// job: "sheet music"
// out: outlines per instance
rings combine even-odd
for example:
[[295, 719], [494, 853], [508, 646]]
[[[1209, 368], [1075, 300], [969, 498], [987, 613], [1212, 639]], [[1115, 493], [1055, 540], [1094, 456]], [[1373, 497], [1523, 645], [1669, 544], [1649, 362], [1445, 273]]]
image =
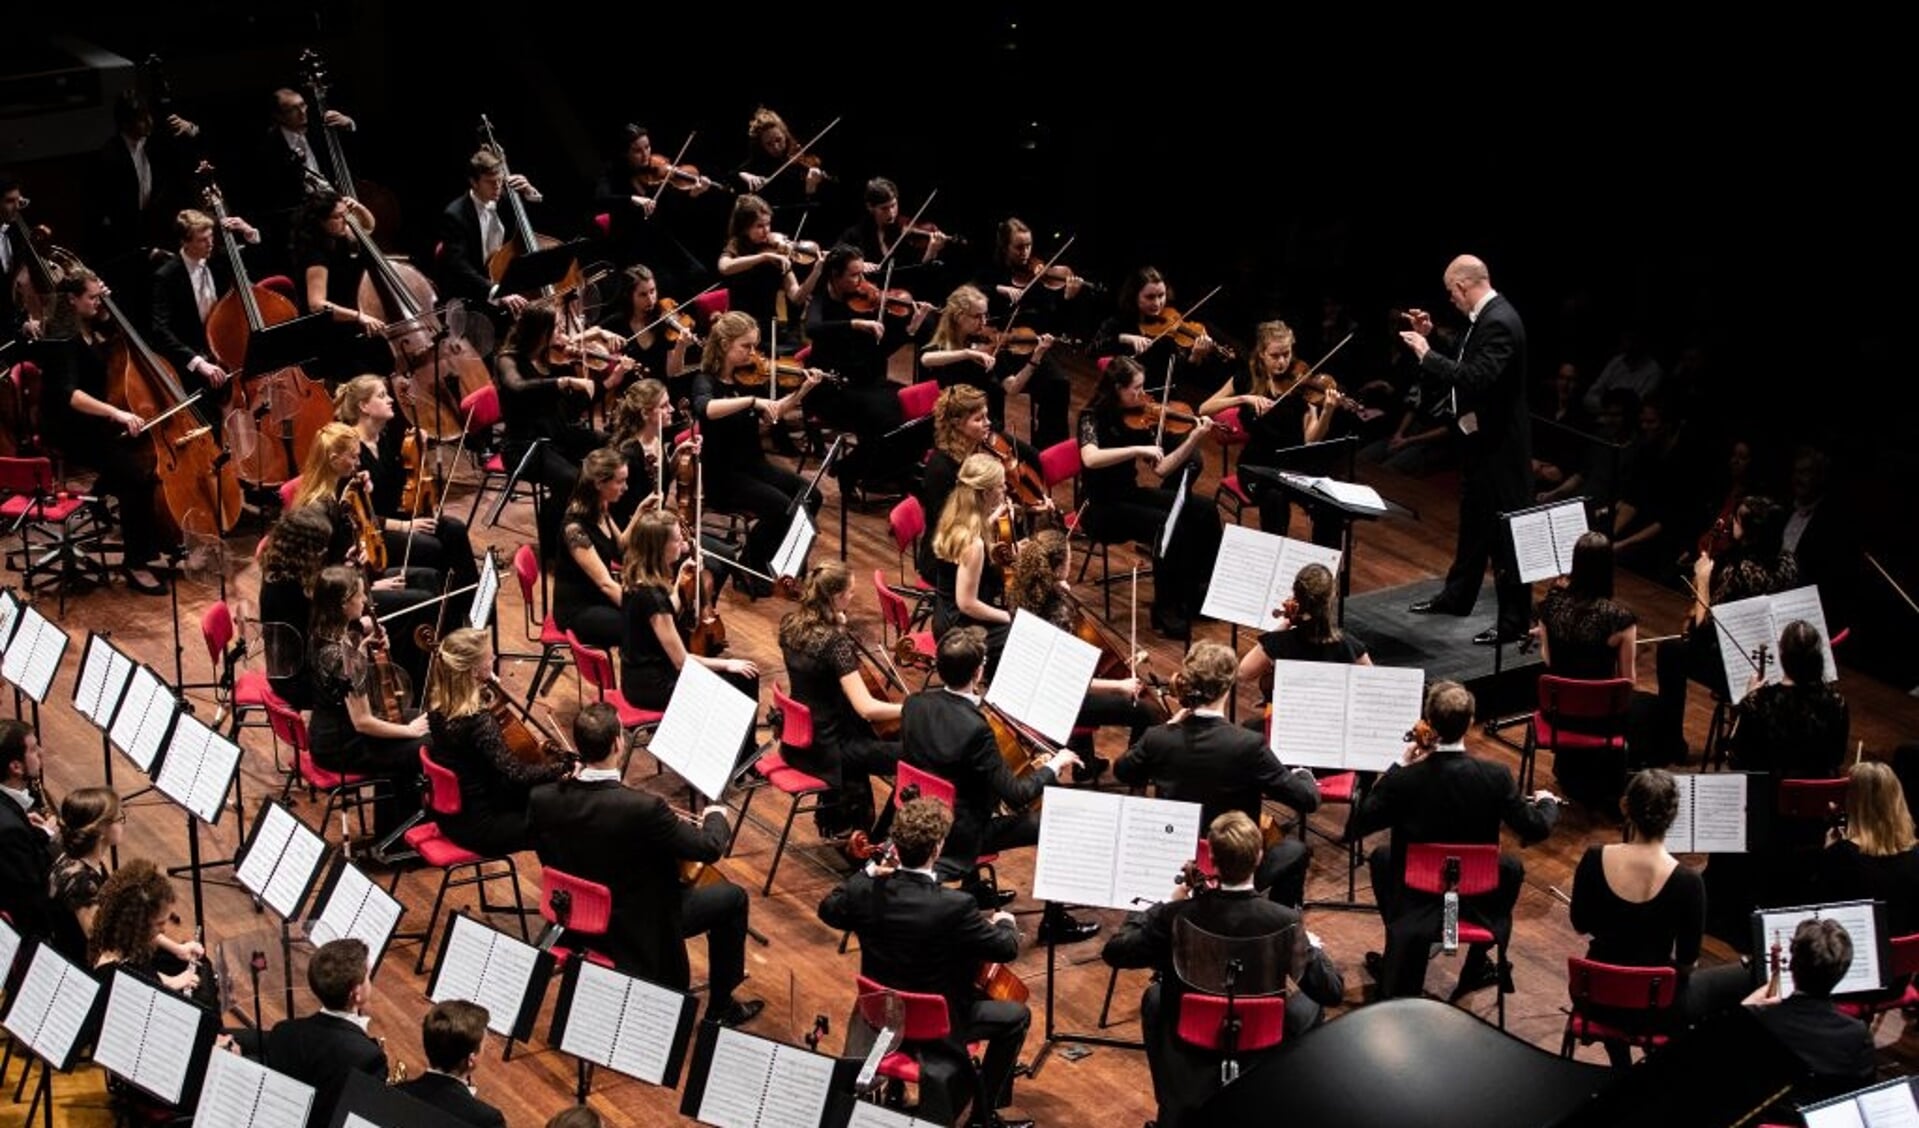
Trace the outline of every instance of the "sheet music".
[[1800, 922], [1811, 919], [1834, 920], [1845, 929], [1853, 945], [1853, 960], [1846, 974], [1833, 989], [1832, 994], [1838, 995], [1875, 990], [1885, 986], [1879, 960], [1879, 937], [1873, 901], [1858, 901], [1759, 912], [1764, 943], [1757, 947], [1755, 959], [1763, 959], [1776, 935], [1781, 943], [1785, 973], [1781, 977], [1781, 997], [1790, 997], [1793, 991], [1790, 969], [1792, 936]]
[[1201, 611], [1204, 616], [1264, 631], [1278, 626], [1278, 608], [1291, 595], [1293, 583], [1300, 569], [1311, 563], [1322, 563], [1337, 576], [1341, 559], [1339, 550], [1266, 533], [1235, 524], [1226, 526]]
[[1183, 472], [1174, 491], [1174, 498], [1163, 526], [1157, 548], [1158, 557], [1163, 558], [1168, 555], [1170, 543], [1190, 491], [1183, 487], [1185, 480]]
[[240, 757], [239, 746], [217, 734], [191, 714], [182, 713], [174, 727], [172, 737], [154, 784], [157, 789], [186, 808], [202, 821], [212, 825], [217, 821]]
[[96, 1063], [172, 1104], [179, 1102], [196, 1045], [202, 1011], [190, 1002], [146, 983], [124, 971], [115, 971], [94, 1056]]
[[779, 547], [770, 564], [771, 574], [776, 578], [799, 577], [816, 536], [816, 530], [806, 506], [801, 506], [796, 509]]
[[1321, 477], [1315, 483], [1315, 490], [1344, 506], [1385, 512], [1387, 507], [1383, 499], [1374, 488], [1360, 483], [1343, 481], [1329, 477]]
[[[1824, 678], [1828, 681], [1837, 680], [1837, 671], [1830, 643], [1830, 637], [1817, 585], [1807, 585], [1770, 596], [1774, 631], [1772, 648], [1776, 656], [1778, 635], [1794, 620], [1804, 620], [1817, 629], [1820, 638], [1824, 669]], [[1778, 681], [1782, 675], [1776, 672], [1776, 666], [1769, 670], [1769, 680]]]
[[260, 817], [261, 823], [244, 855], [236, 866], [236, 879], [282, 918], [292, 918], [304, 893], [311, 884], [314, 870], [326, 854], [326, 842], [278, 803], [268, 803]]
[[10, 644], [13, 632], [17, 625], [23, 607], [11, 589], [0, 589], [0, 655]]
[[1130, 796], [1121, 798], [1118, 845], [1112, 864], [1114, 868], [1112, 901], [1120, 908], [1164, 900], [1170, 893], [1184, 864], [1193, 859], [1201, 831], [1202, 807], [1196, 803]]
[[488, 1028], [504, 1036], [511, 1036], [538, 961], [539, 950], [498, 932], [462, 914], [453, 915], [450, 938], [435, 975], [431, 1002], [462, 999], [480, 1004], [489, 1010]]
[[87, 1019], [101, 986], [93, 977], [58, 954], [44, 942], [36, 947], [34, 958], [13, 996], [4, 1026], [43, 1059], [59, 1065], [67, 1061]]
[[8, 978], [21, 945], [21, 935], [4, 919], [0, 919], [0, 983]]
[[1530, 583], [1566, 574], [1560, 567], [1554, 544], [1550, 510], [1535, 510], [1509, 517], [1508, 525], [1514, 551], [1518, 578], [1521, 582]]
[[718, 1031], [697, 1119], [718, 1128], [818, 1128], [825, 1112], [835, 1058], [814, 1054], [724, 1027]]
[[580, 963], [560, 1050], [653, 1084], [663, 1084], [685, 1003], [685, 997], [666, 988], [587, 962]]
[[19, 688], [36, 703], [45, 703], [47, 695], [70, 640], [65, 631], [29, 606], [22, 613], [19, 627], [0, 661], [0, 677]]
[[755, 722], [758, 703], [690, 656], [681, 669], [663, 717], [647, 749], [709, 799], [717, 799], [724, 791], [743, 743]]
[[193, 1122], [194, 1128], [304, 1128], [314, 1097], [313, 1087], [233, 1053], [215, 1052], [210, 1057]]
[[381, 1126], [374, 1123], [355, 1113], [348, 1113], [342, 1124], [342, 1128], [381, 1128]]
[[469, 609], [467, 625], [474, 629], [484, 629], [491, 619], [500, 585], [500, 577], [493, 558], [489, 556], [479, 570], [478, 585]]
[[1855, 1102], [1863, 1116], [1866, 1128], [1919, 1128], [1919, 1102], [1915, 1100], [1909, 1079], [1901, 1078], [1896, 1083], [1880, 1087], [1858, 1095]]
[[776, 1047], [758, 1122], [759, 1128], [819, 1128], [830, 1093], [835, 1058], [783, 1045]]
[[143, 772], [150, 772], [178, 704], [170, 689], [148, 666], [136, 666], [133, 671], [112, 720], [108, 738]]
[[106, 730], [134, 667], [132, 661], [109, 642], [106, 637], [96, 633], [90, 636], [75, 691], [75, 708], [98, 729]]
[[1807, 1128], [1872, 1128], [1864, 1118], [1864, 1111], [1856, 1100], [1846, 1099], [1815, 1109], [1801, 1109], [1801, 1115]]
[[1719, 650], [1727, 686], [1734, 701], [1743, 699], [1755, 670], [1754, 652], [1763, 644], [1771, 656], [1766, 672], [1767, 683], [1778, 682], [1781, 677], [1777, 664], [1777, 632], [1774, 627], [1770, 596], [1757, 596], [1718, 604], [1711, 607], [1711, 615], [1718, 625], [1710, 628], [1718, 633]]
[[1678, 853], [1743, 853], [1747, 851], [1747, 820], [1748, 776], [1742, 772], [1674, 775], [1679, 791], [1678, 813], [1666, 837], [1669, 848]]
[[1574, 499], [1547, 510], [1559, 575], [1569, 575], [1572, 569], [1573, 552], [1579, 538], [1589, 530], [1585, 505], [1583, 500]]
[[1067, 742], [1100, 658], [1097, 648], [1023, 609], [1015, 614], [999, 666], [984, 700], [1059, 745]]
[[847, 1124], [847, 1128], [934, 1128], [935, 1122], [922, 1120], [867, 1101], [856, 1101]]
[[358, 938], [368, 946], [369, 971], [384, 950], [402, 911], [400, 903], [372, 882], [356, 866], [343, 862], [329, 898], [316, 919], [309, 922], [307, 929], [309, 939], [317, 946], [340, 938]]
[[1268, 747], [1288, 765], [1344, 769], [1348, 666], [1326, 663], [1282, 660], [1275, 661], [1272, 717]]
[[[1112, 899], [1112, 861], [1120, 833], [1121, 809], [1118, 796], [1089, 790], [1048, 787], [1041, 811], [1041, 826], [1034, 866], [1033, 897], [1042, 900], [1084, 905], [1107, 905]], [[1154, 893], [1155, 901], [1165, 896], [1165, 888]]]
[[1401, 757], [1406, 743], [1405, 734], [1421, 716], [1426, 678], [1423, 669], [1400, 667], [1375, 667], [1355, 665], [1344, 667], [1348, 672], [1345, 767], [1349, 769], [1383, 772]]

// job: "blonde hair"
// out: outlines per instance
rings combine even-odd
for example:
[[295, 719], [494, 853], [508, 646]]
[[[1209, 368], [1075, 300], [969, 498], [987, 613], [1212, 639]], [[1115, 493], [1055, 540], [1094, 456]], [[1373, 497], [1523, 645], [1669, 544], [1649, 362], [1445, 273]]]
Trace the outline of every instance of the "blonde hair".
[[725, 357], [733, 345], [751, 333], [757, 333], [758, 327], [752, 316], [742, 311], [732, 310], [717, 317], [710, 330], [701, 357], [701, 371], [707, 375], [719, 379], [727, 378]]
[[427, 698], [428, 708], [450, 718], [465, 716], [482, 711], [488, 637], [485, 631], [473, 628], [461, 628], [450, 632], [438, 647], [438, 660], [433, 666], [429, 680]]
[[335, 392], [333, 398], [335, 420], [351, 426], [357, 426], [363, 408], [377, 392], [386, 388], [385, 377], [372, 374], [362, 374], [343, 383]]
[[188, 208], [177, 213], [174, 226], [177, 239], [183, 243], [200, 232], [212, 230], [216, 224], [212, 216], [200, 210]]
[[[1269, 383], [1286, 374], [1284, 370], [1277, 372], [1261, 372], [1263, 354], [1266, 347], [1274, 343], [1292, 343], [1295, 339], [1295, 333], [1284, 320], [1272, 320], [1257, 324], [1254, 333], [1254, 345], [1249, 362], [1254, 377], [1264, 379]], [[1255, 384], [1255, 389], [1263, 392], [1267, 390]]]
[[1885, 763], [1862, 760], [1851, 769], [1846, 804], [1848, 825], [1847, 836], [1864, 855], [1878, 857], [1897, 855], [1913, 849], [1915, 842], [1914, 824], [1899, 779]]
[[815, 649], [823, 639], [841, 629], [834, 600], [851, 588], [851, 571], [844, 562], [830, 560], [814, 567], [804, 580], [796, 608], [780, 621], [779, 640], [784, 649], [803, 652]]
[[333, 460], [351, 453], [357, 456], [360, 440], [359, 432], [353, 427], [337, 421], [325, 425], [316, 435], [301, 469], [300, 484], [290, 508], [296, 508], [316, 502], [330, 502], [336, 498], [342, 475], [333, 469]]
[[621, 576], [623, 589], [632, 590], [644, 586], [656, 586], [672, 591], [676, 581], [675, 562], [666, 558], [667, 547], [679, 522], [678, 516], [665, 510], [653, 510], [637, 516], [626, 532], [623, 546], [624, 564]]
[[972, 454], [961, 465], [956, 486], [949, 496], [940, 515], [933, 543], [934, 553], [941, 560], [956, 562], [969, 545], [982, 538], [988, 516], [984, 504], [984, 496], [987, 491], [1005, 486], [1005, 470], [1002, 464], [990, 454]]
[[763, 105], [755, 109], [749, 119], [748, 132], [749, 139], [756, 143], [760, 142], [764, 133], [771, 129], [777, 129], [791, 141], [792, 137], [791, 131], [778, 113]]
[[940, 392], [934, 408], [934, 441], [937, 448], [959, 463], [975, 451], [974, 445], [963, 435], [961, 428], [973, 415], [988, 408], [988, 402], [984, 392], [971, 384], [956, 384]]
[[931, 349], [944, 350], [961, 349], [967, 347], [967, 340], [957, 327], [958, 318], [962, 315], [975, 312], [983, 317], [988, 309], [987, 298], [977, 287], [964, 283], [951, 292], [942, 309], [937, 326], [927, 346]]

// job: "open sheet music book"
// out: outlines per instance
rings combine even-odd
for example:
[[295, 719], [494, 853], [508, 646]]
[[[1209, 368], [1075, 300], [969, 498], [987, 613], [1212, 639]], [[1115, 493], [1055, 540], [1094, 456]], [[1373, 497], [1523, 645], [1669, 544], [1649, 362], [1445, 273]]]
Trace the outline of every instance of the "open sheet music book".
[[919, 1119], [886, 1107], [866, 1101], [854, 1101], [850, 1115], [846, 1123], [846, 1128], [940, 1128], [938, 1122]]
[[1194, 859], [1201, 832], [1201, 804], [1049, 786], [1045, 791], [1032, 894], [1038, 900], [1130, 910], [1168, 898], [1186, 862]]
[[807, 556], [816, 538], [816, 530], [806, 506], [800, 506], [796, 510], [779, 546], [770, 563], [770, 574], [777, 579], [801, 576]]
[[148, 665], [135, 666], [114, 713], [109, 730], [109, 739], [140, 771], [151, 774], [156, 760], [170, 731], [181, 704], [168, 685]]
[[1585, 504], [1582, 497], [1509, 515], [1508, 524], [1513, 545], [1519, 580], [1527, 584], [1571, 573], [1574, 544], [1588, 529]]
[[106, 635], [90, 631], [82, 656], [80, 669], [76, 678], [73, 699], [75, 709], [98, 729], [104, 731], [108, 728], [135, 667], [133, 661], [110, 642]]
[[1678, 787], [1678, 814], [1665, 836], [1666, 848], [1675, 853], [1745, 853], [1748, 849], [1748, 813], [1749, 777], [1743, 772], [1718, 772], [1693, 774], [1675, 774], [1673, 778]]
[[17, 687], [36, 703], [43, 705], [70, 641], [66, 632], [30, 605], [18, 617], [18, 623], [0, 661], [0, 678]]
[[1792, 937], [1800, 922], [1813, 919], [1834, 920], [1845, 929], [1853, 945], [1854, 957], [1846, 975], [1831, 991], [1836, 996], [1883, 989], [1890, 943], [1884, 925], [1884, 903], [1871, 901], [1853, 901], [1753, 911], [1753, 970], [1761, 983], [1767, 975], [1770, 947], [1777, 939], [1782, 953], [1781, 997], [1791, 997], [1793, 986], [1790, 973]]
[[1817, 585], [1809, 585], [1787, 591], [1712, 605], [1710, 614], [1716, 621], [1721, 658], [1731, 696], [1735, 700], [1743, 699], [1758, 662], [1754, 655], [1763, 644], [1768, 656], [1765, 674], [1767, 685], [1781, 682], [1783, 675], [1778, 662], [1779, 638], [1786, 625], [1795, 620], [1804, 620], [1817, 629], [1820, 639], [1826, 681], [1837, 680], [1837, 671], [1830, 645], [1830, 638]]
[[315, 1096], [313, 1087], [234, 1053], [216, 1052], [210, 1056], [193, 1122], [194, 1128], [304, 1128]]
[[1282, 660], [1275, 662], [1273, 708], [1268, 747], [1287, 765], [1382, 772], [1402, 758], [1407, 733], [1422, 714], [1425, 672], [1414, 668], [1364, 666]]
[[1340, 481], [1331, 477], [1310, 475], [1289, 471], [1281, 471], [1278, 475], [1288, 483], [1303, 491], [1317, 494], [1343, 507], [1385, 513], [1388, 507], [1376, 490], [1360, 483]]
[[697, 1109], [690, 1113], [700, 1122], [720, 1128], [820, 1128], [831, 1092], [836, 1059], [722, 1026], [717, 1031]]
[[4, 917], [0, 917], [0, 991], [10, 981], [16, 958], [19, 953], [22, 943], [22, 936]]
[[428, 991], [430, 1002], [464, 999], [488, 1008], [490, 1029], [504, 1036], [519, 1039], [529, 1037], [552, 968], [553, 956], [479, 922], [459, 911], [450, 915]]
[[467, 625], [474, 629], [485, 629], [492, 619], [498, 593], [500, 589], [500, 573], [497, 560], [490, 549], [479, 569], [478, 586], [473, 594], [473, 599], [469, 609]]
[[284, 919], [291, 920], [312, 889], [327, 851], [326, 842], [277, 801], [264, 804], [244, 845], [234, 872], [239, 884]]
[[1807, 1128], [1919, 1128], [1919, 1101], [1915, 1100], [1912, 1077], [1901, 1077], [1827, 1101], [1799, 1108]]
[[155, 788], [184, 807], [200, 820], [210, 825], [217, 824], [239, 763], [241, 751], [237, 744], [216, 733], [190, 713], [182, 712], [177, 719], [158, 771], [153, 778]]
[[549, 1039], [564, 1052], [654, 1085], [676, 1086], [687, 1040], [692, 1028], [696, 1003], [693, 997], [583, 960], [573, 960], [566, 969]]
[[18, 625], [23, 606], [12, 588], [0, 588], [0, 654], [4, 654]]
[[663, 716], [647, 749], [710, 800], [720, 798], [739, 758], [740, 749], [756, 719], [758, 703], [699, 662], [689, 659], [682, 667]]
[[995, 675], [984, 700], [1058, 745], [1068, 741], [1099, 660], [1098, 648], [1054, 626], [1044, 618], [1022, 609], [1016, 613]]
[[106, 1008], [94, 1049], [94, 1060], [114, 1074], [170, 1104], [181, 1104], [206, 1062], [218, 1024], [218, 1016], [180, 996], [117, 968], [112, 975]]
[[1298, 572], [1309, 563], [1323, 563], [1336, 577], [1340, 571], [1341, 551], [1228, 523], [1225, 528], [1201, 611], [1202, 616], [1267, 632], [1276, 628], [1280, 619], [1279, 608], [1291, 595]]
[[46, 942], [35, 943], [28, 969], [9, 1001], [9, 1008], [0, 1025], [54, 1069], [63, 1072], [70, 1069], [82, 1036], [92, 1020], [102, 987], [90, 973], [65, 959]]
[[356, 867], [343, 857], [337, 859], [316, 899], [315, 915], [306, 925], [307, 938], [317, 947], [335, 939], [352, 937], [362, 940], [369, 949], [369, 977], [376, 972], [404, 909], [401, 903], [369, 879]]

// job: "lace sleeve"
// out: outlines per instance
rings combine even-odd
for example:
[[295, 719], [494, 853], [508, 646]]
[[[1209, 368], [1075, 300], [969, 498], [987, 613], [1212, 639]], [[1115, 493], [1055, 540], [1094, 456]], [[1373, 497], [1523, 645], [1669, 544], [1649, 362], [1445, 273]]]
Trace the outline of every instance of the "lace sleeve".
[[843, 630], [833, 633], [824, 650], [824, 658], [836, 677], [842, 677], [859, 671], [860, 660], [858, 651], [850, 635]]
[[521, 760], [511, 750], [499, 725], [492, 715], [483, 713], [473, 717], [471, 736], [476, 753], [490, 763], [504, 778], [518, 785], [531, 786], [558, 779], [566, 771], [562, 765], [550, 763], [534, 763]]
[[1085, 411], [1080, 414], [1078, 422], [1078, 442], [1082, 447], [1091, 445], [1096, 447], [1100, 445], [1100, 436], [1096, 420], [1092, 411]]
[[563, 538], [568, 548], [573, 549], [583, 548], [591, 550], [596, 547], [588, 530], [576, 522], [568, 521], [564, 527], [563, 532]]

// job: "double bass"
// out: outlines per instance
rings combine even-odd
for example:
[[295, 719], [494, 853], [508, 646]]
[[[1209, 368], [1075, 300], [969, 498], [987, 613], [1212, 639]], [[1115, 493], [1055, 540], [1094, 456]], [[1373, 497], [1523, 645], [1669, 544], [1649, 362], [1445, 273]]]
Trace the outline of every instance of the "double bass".
[[344, 193], [351, 195], [366, 206], [375, 219], [373, 230], [380, 232], [382, 246], [394, 246], [401, 219], [397, 196], [388, 188], [375, 182], [354, 176], [350, 169], [337, 131], [326, 123], [327, 108], [326, 98], [330, 84], [324, 59], [317, 50], [307, 49], [302, 52], [299, 60], [311, 97], [310, 133], [317, 129], [325, 144], [324, 148], [336, 183]]
[[236, 459], [239, 480], [254, 487], [275, 487], [298, 474], [302, 454], [311, 448], [314, 435], [333, 419], [332, 404], [324, 388], [297, 366], [262, 373], [245, 371], [249, 341], [265, 329], [297, 318], [295, 303], [282, 294], [252, 282], [234, 235], [225, 225], [227, 215], [222, 191], [210, 178], [203, 187], [203, 199], [215, 220], [215, 230], [233, 278], [233, 289], [216, 301], [208, 314], [205, 327], [210, 351], [229, 375], [225, 413], [228, 439], [249, 428], [258, 438], [251, 452]]
[[[534, 230], [525, 209], [524, 202], [511, 185], [511, 175], [504, 150], [495, 139], [490, 119], [482, 114], [481, 125], [484, 146], [498, 158], [503, 185], [502, 194], [504, 205], [501, 209], [508, 217], [506, 242], [488, 259], [487, 268], [491, 280], [497, 283], [503, 279], [511, 262], [520, 255], [560, 246], [562, 241], [552, 236], [539, 235]], [[559, 283], [544, 288], [539, 297], [550, 300], [557, 294], [569, 294], [578, 291], [582, 285], [581, 267], [575, 259]]]

